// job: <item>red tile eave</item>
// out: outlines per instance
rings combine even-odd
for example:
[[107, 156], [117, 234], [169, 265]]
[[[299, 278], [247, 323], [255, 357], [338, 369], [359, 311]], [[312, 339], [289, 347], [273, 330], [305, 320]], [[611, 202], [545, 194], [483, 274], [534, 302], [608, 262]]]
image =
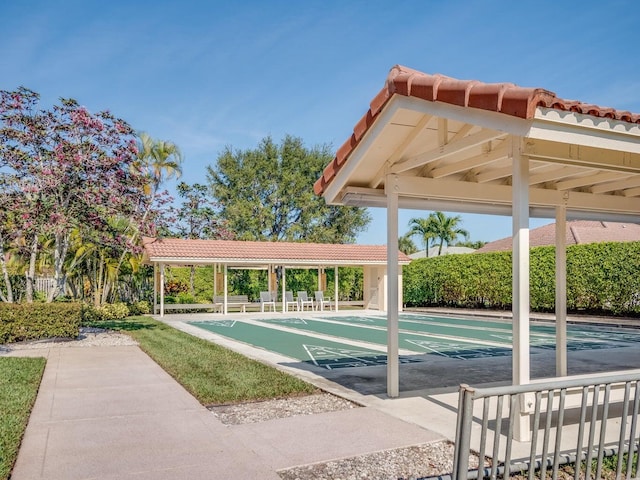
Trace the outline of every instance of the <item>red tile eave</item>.
[[338, 150], [336, 156], [325, 168], [322, 175], [314, 184], [314, 190], [317, 195], [322, 195], [371, 126], [384, 107], [394, 95], [413, 97], [428, 101], [436, 101], [464, 107], [483, 109], [525, 119], [532, 119], [538, 107], [574, 112], [597, 117], [615, 119], [623, 122], [640, 124], [640, 114], [559, 98], [553, 92], [540, 88], [521, 87], [511, 83], [485, 83], [473, 80], [460, 80], [438, 74], [432, 75], [398, 65], [391, 69], [384, 88], [374, 97], [367, 112], [356, 124], [352, 135]]
[[[276, 263], [304, 265], [331, 265], [335, 264], [346, 265], [386, 264], [386, 247], [348, 244], [323, 244], [280, 242], [259, 242], [214, 240], [146, 239], [143, 243], [145, 250], [145, 258], [151, 262], [157, 261], [170, 262], [190, 261], [197, 263], [205, 263], [210, 260], [221, 262], [255, 264]], [[399, 264], [407, 264], [412, 260], [399, 251]]]

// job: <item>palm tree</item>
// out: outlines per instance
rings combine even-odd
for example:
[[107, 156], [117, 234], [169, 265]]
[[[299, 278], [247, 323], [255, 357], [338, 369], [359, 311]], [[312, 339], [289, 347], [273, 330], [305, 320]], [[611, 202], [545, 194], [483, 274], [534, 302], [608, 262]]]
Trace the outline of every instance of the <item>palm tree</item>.
[[403, 252], [404, 254], [409, 255], [416, 252], [417, 248], [415, 244], [412, 240], [410, 234], [406, 234], [398, 238], [398, 246], [399, 250]]
[[427, 221], [433, 234], [433, 238], [438, 240], [439, 249], [437, 255], [441, 255], [443, 245], [446, 243], [448, 245], [452, 244], [459, 236], [463, 236], [466, 240], [469, 236], [469, 232], [459, 226], [462, 220], [459, 215], [450, 217], [439, 211], [437, 211], [430, 214]]
[[428, 257], [429, 255], [429, 242], [436, 236], [430, 217], [428, 219], [422, 218], [412, 218], [409, 222], [410, 229], [406, 236], [408, 237], [415, 236], [419, 236], [425, 247], [425, 256]]
[[161, 184], [166, 180], [174, 177], [179, 178], [182, 173], [181, 165], [183, 158], [181, 151], [174, 143], [162, 140], [156, 140], [151, 137], [147, 133], [143, 132], [139, 134], [138, 149], [138, 158], [144, 168], [147, 169], [152, 179], [152, 185], [149, 194], [155, 194]]

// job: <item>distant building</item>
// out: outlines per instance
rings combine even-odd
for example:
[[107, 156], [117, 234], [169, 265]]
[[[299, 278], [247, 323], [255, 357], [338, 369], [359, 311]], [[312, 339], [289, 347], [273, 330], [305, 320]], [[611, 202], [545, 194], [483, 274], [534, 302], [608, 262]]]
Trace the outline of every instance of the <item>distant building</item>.
[[[443, 246], [442, 249], [441, 256], [455, 254], [466, 254], [475, 252], [475, 250], [471, 248], [458, 246]], [[410, 259], [426, 258], [425, 251], [426, 250], [422, 250], [409, 255]], [[437, 257], [439, 248], [437, 245], [433, 247], [429, 248], [429, 257]]]
[[[620, 223], [596, 221], [566, 221], [566, 244], [571, 245], [604, 242], [619, 242], [640, 241], [640, 225], [633, 223]], [[555, 222], [530, 231], [529, 239], [530, 247], [555, 245]], [[512, 247], [512, 236], [488, 243], [475, 252], [482, 253], [501, 251], [510, 251]]]

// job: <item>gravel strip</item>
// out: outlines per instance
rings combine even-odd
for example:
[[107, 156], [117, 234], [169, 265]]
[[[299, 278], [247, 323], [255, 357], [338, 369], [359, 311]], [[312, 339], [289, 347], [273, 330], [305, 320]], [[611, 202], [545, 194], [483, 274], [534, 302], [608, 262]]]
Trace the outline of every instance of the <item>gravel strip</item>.
[[[419, 479], [424, 477], [450, 474], [453, 467], [454, 446], [450, 441], [432, 443], [372, 453], [328, 462], [296, 467], [279, 471], [279, 476], [284, 480], [376, 480]], [[470, 468], [477, 468], [477, 457], [470, 457]]]
[[359, 405], [339, 397], [326, 393], [321, 393], [305, 396], [228, 405], [213, 405], [208, 407], [221, 422], [228, 425], [235, 425], [260, 422], [274, 419], [351, 409], [360, 407]]
[[59, 338], [29, 341], [0, 345], [0, 354], [20, 350], [45, 349], [54, 347], [58, 348], [79, 347], [106, 346], [125, 346], [138, 345], [137, 342], [127, 335], [105, 329], [90, 327], [80, 327], [79, 335], [76, 339], [66, 338]]

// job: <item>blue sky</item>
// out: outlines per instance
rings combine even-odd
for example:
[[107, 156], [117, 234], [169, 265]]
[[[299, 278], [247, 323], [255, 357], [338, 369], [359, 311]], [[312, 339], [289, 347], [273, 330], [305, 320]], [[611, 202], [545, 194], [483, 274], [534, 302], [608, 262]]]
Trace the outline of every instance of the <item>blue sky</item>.
[[[0, 89], [14, 89], [21, 84], [40, 93], [45, 107], [62, 97], [73, 97], [92, 111], [107, 109], [153, 137], [175, 142], [185, 154], [183, 181], [205, 183], [206, 165], [212, 165], [224, 147], [253, 148], [268, 134], [278, 141], [286, 134], [302, 137], [307, 145], [330, 144], [335, 149], [344, 142], [376, 93], [380, 90], [392, 65], [400, 64], [429, 73], [488, 82], [509, 82], [552, 90], [561, 97], [640, 112], [640, 56], [637, 39], [640, 22], [640, 3], [633, 1], [535, 1], [335, 0], [275, 1], [271, 0], [219, 1], [30, 0], [0, 3]], [[510, 217], [463, 215], [463, 225], [475, 240], [491, 240], [511, 235]], [[385, 210], [375, 209], [369, 230], [358, 237], [358, 243], [385, 244]], [[398, 228], [404, 234], [410, 217], [427, 216], [428, 212], [402, 211]], [[532, 227], [552, 221], [532, 219]]]

